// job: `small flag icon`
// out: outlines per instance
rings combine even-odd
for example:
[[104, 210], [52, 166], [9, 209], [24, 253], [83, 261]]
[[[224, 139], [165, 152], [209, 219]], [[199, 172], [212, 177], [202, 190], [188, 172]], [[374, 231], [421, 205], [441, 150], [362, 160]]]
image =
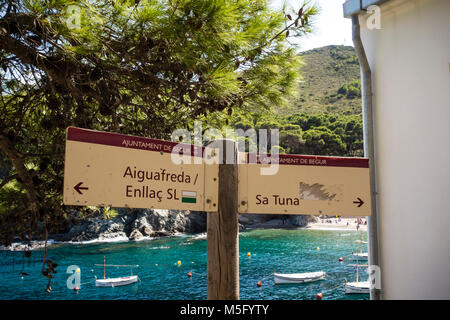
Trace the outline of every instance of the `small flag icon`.
[[197, 195], [195, 191], [182, 191], [182, 199], [181, 199], [183, 203], [196, 203], [196, 197]]

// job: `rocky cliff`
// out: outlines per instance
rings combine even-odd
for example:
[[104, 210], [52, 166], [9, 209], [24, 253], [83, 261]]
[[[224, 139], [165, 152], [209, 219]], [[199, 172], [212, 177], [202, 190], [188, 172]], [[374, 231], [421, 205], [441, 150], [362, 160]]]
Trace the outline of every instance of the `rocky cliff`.
[[169, 210], [137, 209], [131, 211], [124, 209], [119, 209], [117, 217], [107, 219], [100, 215], [96, 217], [80, 221], [69, 226], [69, 231], [64, 234], [54, 236], [60, 241], [80, 241], [121, 239], [138, 240], [145, 237], [154, 237], [167, 236], [179, 233], [192, 233], [203, 232], [206, 228], [206, 214], [202, 212]]
[[[64, 241], [74, 241], [105, 240], [121, 239], [138, 240], [147, 237], [154, 237], [169, 236], [178, 233], [197, 233], [206, 232], [206, 213], [193, 211], [138, 209], [130, 211], [120, 209], [116, 217], [111, 219], [107, 219], [100, 215], [94, 218], [84, 220], [70, 226], [67, 233], [60, 235], [55, 235], [55, 240]], [[247, 214], [245, 215], [239, 215], [239, 226], [240, 230], [259, 228], [293, 228], [306, 226], [309, 222], [314, 220], [315, 218], [311, 216], [297, 215], [269, 215]]]

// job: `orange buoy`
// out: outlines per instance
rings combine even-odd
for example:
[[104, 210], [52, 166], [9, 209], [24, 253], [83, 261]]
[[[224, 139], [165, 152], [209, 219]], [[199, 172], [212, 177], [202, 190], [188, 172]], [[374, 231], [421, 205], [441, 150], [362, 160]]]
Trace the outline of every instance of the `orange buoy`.
[[192, 272], [191, 271], [187, 273], [188, 278], [189, 277], [192, 277]]
[[316, 300], [321, 300], [323, 296], [323, 294], [322, 293], [318, 293], [316, 296]]
[[341, 262], [344, 260], [343, 257], [341, 257], [338, 259], [340, 263]]
[[258, 281], [257, 283], [257, 287], [261, 287], [262, 285], [262, 281]]

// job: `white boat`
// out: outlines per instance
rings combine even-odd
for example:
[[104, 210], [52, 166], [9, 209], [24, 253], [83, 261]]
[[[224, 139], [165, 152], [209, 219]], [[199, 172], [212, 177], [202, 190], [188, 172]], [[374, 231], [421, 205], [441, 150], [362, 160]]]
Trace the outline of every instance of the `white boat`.
[[[104, 256], [104, 264], [97, 264], [94, 266], [103, 266], [104, 271], [103, 274], [103, 279], [97, 279], [96, 275], [95, 277], [95, 283], [97, 287], [112, 287], [128, 285], [134, 283], [138, 282], [138, 276], [133, 274], [132, 268], [134, 267], [138, 267], [138, 265], [108, 265], [107, 266], [106, 261]], [[119, 277], [113, 278], [106, 278], [106, 267], [130, 267], [131, 272], [130, 276]]]
[[139, 276], [135, 275], [133, 276], [123, 277], [113, 278], [99, 279], [95, 279], [95, 283], [97, 287], [114, 287], [128, 285], [134, 283], [138, 281], [138, 277]]
[[357, 293], [362, 294], [366, 294], [370, 293], [370, 285], [369, 281], [359, 281], [359, 267], [368, 267], [368, 265], [363, 265], [359, 264], [359, 260], [368, 260], [368, 256], [367, 253], [362, 253], [362, 243], [368, 243], [363, 241], [363, 236], [361, 232], [361, 240], [359, 241], [360, 245], [360, 252], [352, 253], [353, 258], [356, 260], [356, 282], [349, 282], [345, 281], [345, 294], [353, 294]]
[[369, 281], [362, 281], [360, 282], [346, 282], [345, 285], [345, 293], [348, 294], [352, 294], [359, 293], [366, 294], [370, 293], [370, 285]]
[[319, 272], [300, 273], [286, 274], [275, 273], [274, 271], [274, 280], [275, 284], [296, 283], [305, 283], [319, 280], [323, 279], [326, 275], [326, 273], [322, 271], [317, 271]]
[[360, 248], [359, 252], [352, 252], [352, 256], [353, 260], [368, 260], [368, 253], [366, 252], [362, 252], [362, 245], [368, 243], [365, 241], [363, 241], [363, 235], [361, 231], [361, 240], [357, 240], [354, 242], [360, 243]]
[[368, 253], [364, 253], [360, 252], [362, 253], [352, 253], [352, 256], [353, 260], [368, 260]]

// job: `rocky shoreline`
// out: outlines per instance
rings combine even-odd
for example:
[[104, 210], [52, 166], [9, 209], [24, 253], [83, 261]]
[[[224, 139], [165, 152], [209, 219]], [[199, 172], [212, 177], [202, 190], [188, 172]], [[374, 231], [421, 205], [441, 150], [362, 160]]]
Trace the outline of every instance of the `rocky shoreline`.
[[[194, 234], [206, 232], [207, 216], [205, 212], [190, 211], [168, 210], [138, 209], [131, 212], [131, 213], [120, 210], [118, 215], [111, 219], [106, 219], [101, 216], [93, 219], [89, 219], [73, 225], [67, 233], [60, 235], [53, 239], [60, 241], [65, 241], [80, 242], [94, 240], [108, 240], [116, 238], [127, 238], [133, 241], [148, 237], [152, 238], [156, 237], [171, 236], [175, 234], [182, 233]], [[302, 215], [288, 216], [248, 214], [244, 215], [239, 215], [239, 228], [241, 231], [249, 228], [274, 228], [279, 227], [286, 228], [305, 227], [310, 221], [315, 221], [315, 217]]]
[[[91, 241], [110, 241], [125, 240], [136, 241], [151, 238], [170, 236], [181, 233], [193, 234], [206, 232], [206, 213], [193, 211], [138, 209], [133, 210], [119, 209], [117, 214], [114, 218], [108, 219], [101, 214], [89, 219], [83, 219], [76, 222], [74, 220], [70, 221], [66, 232], [59, 234], [49, 234], [49, 244], [61, 242], [81, 243]], [[267, 228], [298, 228], [307, 226], [311, 222], [315, 222], [317, 218], [305, 215], [281, 215], [253, 214], [248, 214], [244, 215], [239, 215], [239, 228], [241, 232], [246, 229]], [[10, 246], [9, 250], [30, 250], [44, 246], [44, 241], [34, 241], [31, 245], [27, 245], [19, 243], [14, 243]]]

